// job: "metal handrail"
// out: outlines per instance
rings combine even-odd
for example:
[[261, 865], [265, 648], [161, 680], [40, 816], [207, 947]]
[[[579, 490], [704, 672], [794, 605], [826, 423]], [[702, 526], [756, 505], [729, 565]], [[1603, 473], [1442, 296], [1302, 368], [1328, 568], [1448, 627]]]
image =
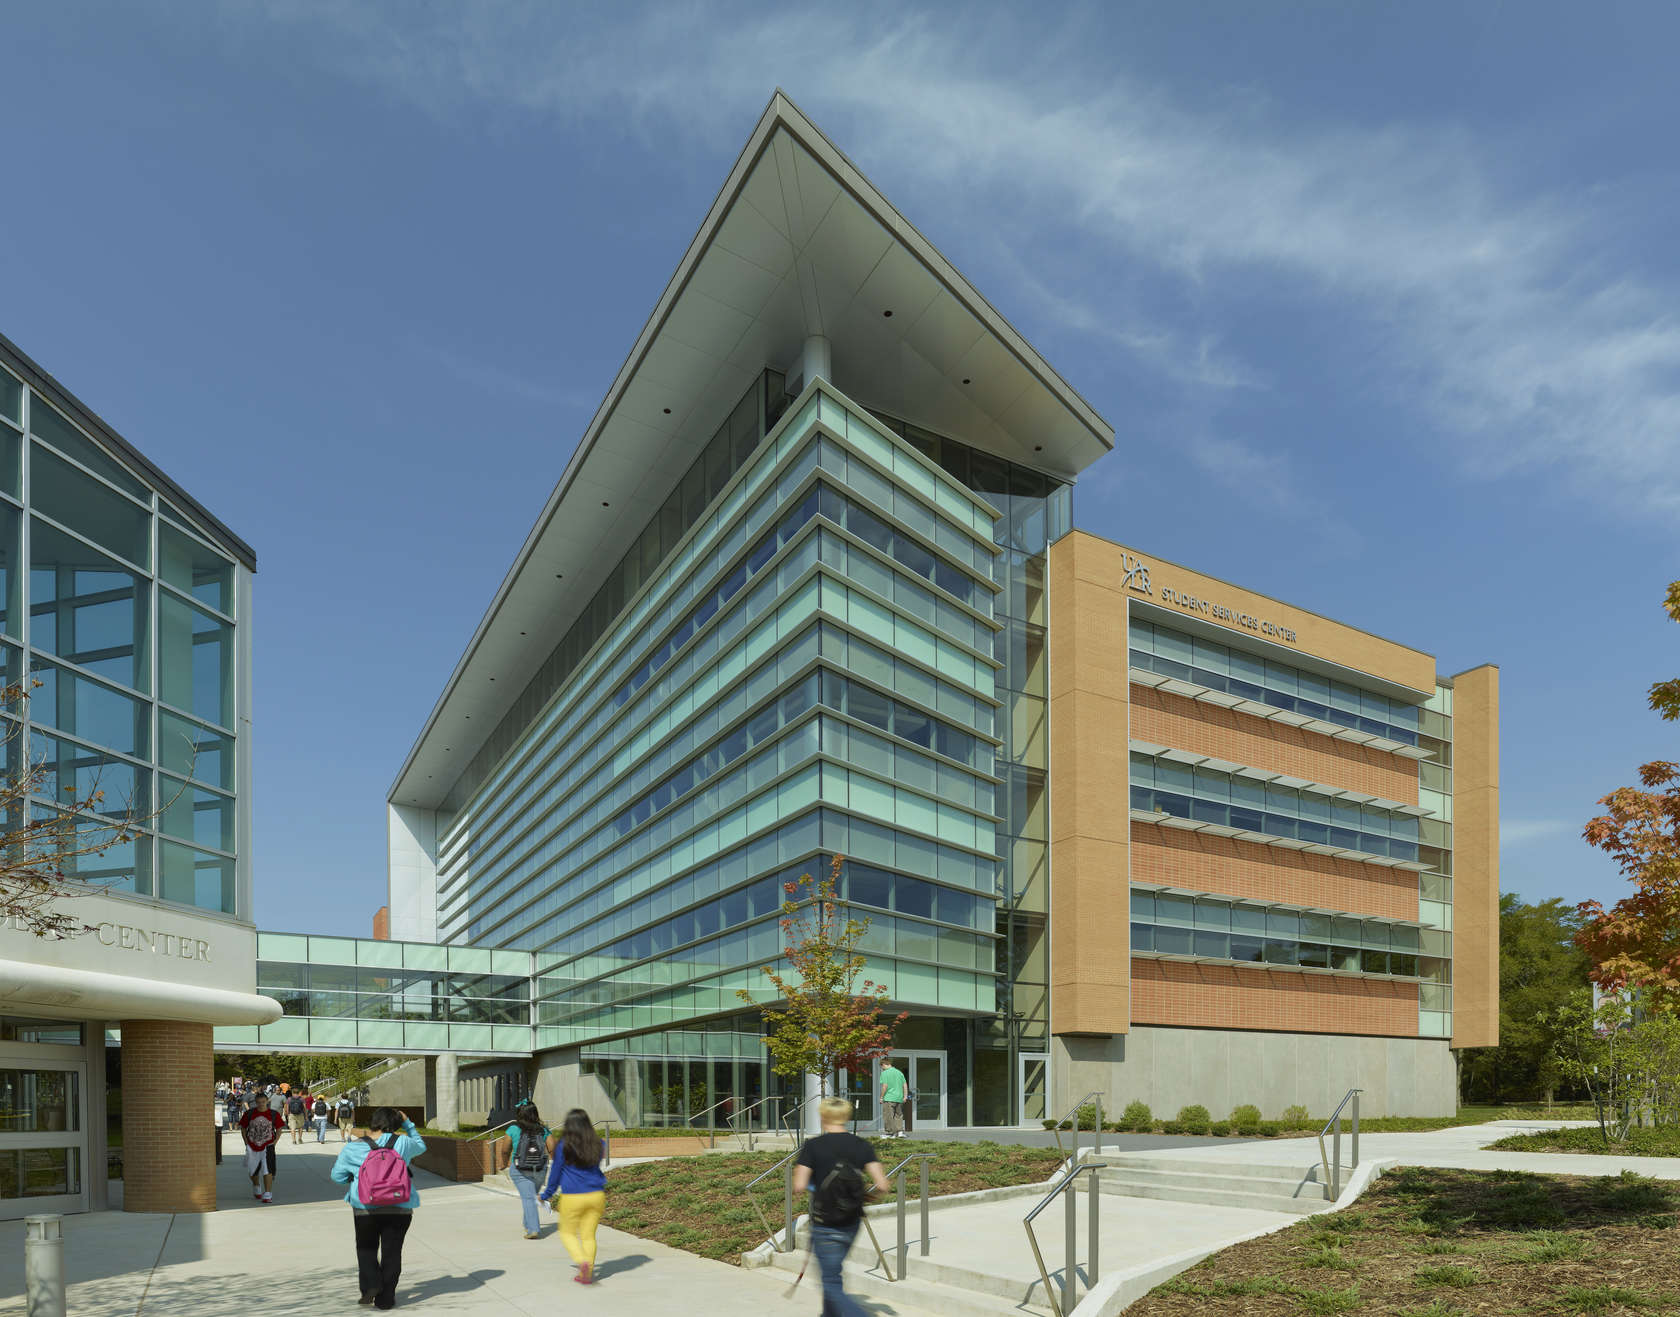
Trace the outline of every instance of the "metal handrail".
[[[742, 1137], [743, 1132], [735, 1126], [737, 1119], [749, 1115], [763, 1105], [781, 1095], [766, 1095], [744, 1108], [731, 1114], [727, 1120], [731, 1135], [738, 1138]], [[754, 1151], [753, 1139], [754, 1130], [750, 1122], [745, 1129], [745, 1142], [747, 1151]]]
[[788, 1123], [789, 1115], [800, 1116], [806, 1107], [812, 1103], [822, 1100], [822, 1095], [813, 1095], [802, 1099], [793, 1107], [791, 1112], [784, 1111], [780, 1117], [779, 1122], [786, 1133], [795, 1138], [797, 1144], [802, 1144], [804, 1140], [802, 1128], [798, 1125], [790, 1127]]
[[[734, 1095], [728, 1095], [695, 1115], [684, 1118], [689, 1127], [693, 1129], [693, 1122], [709, 1115], [720, 1107], [735, 1100]], [[716, 1145], [716, 1127], [715, 1120], [708, 1126], [709, 1146], [714, 1149]]]
[[[1333, 1202], [1339, 1197], [1341, 1186], [1341, 1112], [1352, 1102], [1351, 1155], [1349, 1170], [1355, 1169], [1359, 1163], [1358, 1143], [1359, 1135], [1359, 1095], [1364, 1091], [1360, 1088], [1351, 1088], [1344, 1096], [1332, 1115], [1317, 1134], [1321, 1165], [1325, 1176], [1324, 1195], [1327, 1201]], [[1332, 1162], [1326, 1153], [1324, 1135], [1333, 1128], [1334, 1170], [1332, 1174]]]
[[[794, 1244], [794, 1222], [793, 1209], [792, 1164], [801, 1149], [796, 1148], [744, 1186], [743, 1192], [764, 1226], [768, 1240], [778, 1252], [790, 1252]], [[751, 1194], [751, 1189], [777, 1171], [783, 1170], [784, 1188], [785, 1247], [777, 1243], [775, 1233], [763, 1211]]]
[[1071, 1156], [1073, 1160], [1077, 1161], [1079, 1142], [1079, 1130], [1078, 1112], [1086, 1104], [1095, 1101], [1095, 1135], [1093, 1147], [1093, 1156], [1100, 1147], [1100, 1139], [1102, 1131], [1103, 1099], [1105, 1095], [1102, 1091], [1093, 1091], [1080, 1098], [1066, 1114], [1054, 1123], [1053, 1130], [1059, 1152], [1063, 1151], [1061, 1139], [1061, 1127], [1063, 1123], [1071, 1120], [1073, 1145]]
[[[1082, 1164], [1075, 1162], [1023, 1220], [1045, 1290], [1046, 1298], [1055, 1317], [1068, 1317], [1072, 1313], [1077, 1295], [1077, 1260], [1076, 1245], [1077, 1223], [1076, 1183], [1078, 1175], [1103, 1169], [1107, 1163], [1088, 1161]], [[1065, 1259], [1061, 1301], [1059, 1305], [1031, 1223], [1057, 1196], [1065, 1193]], [[1087, 1273], [1089, 1286], [1094, 1286], [1098, 1279], [1099, 1188], [1094, 1178], [1088, 1188], [1089, 1199], [1087, 1252], [1088, 1256]]]
[[[897, 1276], [886, 1264], [885, 1256], [881, 1255], [882, 1269], [890, 1281], [902, 1281], [907, 1273], [907, 1262], [905, 1174], [910, 1162], [921, 1162], [919, 1188], [921, 1216], [920, 1256], [928, 1257], [930, 1244], [929, 1203], [929, 1175], [928, 1164], [937, 1155], [932, 1153], [908, 1154], [885, 1175], [890, 1183], [896, 1178], [897, 1228]], [[880, 1256], [878, 1241], [875, 1245]]]

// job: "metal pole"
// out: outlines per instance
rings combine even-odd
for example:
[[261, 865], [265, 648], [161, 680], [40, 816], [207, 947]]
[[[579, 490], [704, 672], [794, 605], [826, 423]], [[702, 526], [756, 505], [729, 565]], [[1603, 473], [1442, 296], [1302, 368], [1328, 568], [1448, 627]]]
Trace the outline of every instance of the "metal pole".
[[1341, 1147], [1341, 1121], [1339, 1115], [1334, 1120], [1333, 1141], [1332, 1182], [1332, 1199], [1339, 1198], [1340, 1193]]
[[908, 1252], [906, 1234], [907, 1204], [905, 1195], [906, 1183], [906, 1171], [901, 1167], [896, 1177], [897, 1209], [897, 1225], [898, 1229], [897, 1244], [897, 1271], [899, 1280], [906, 1276], [907, 1256]]
[[1099, 1203], [1100, 1195], [1095, 1171], [1088, 1176], [1087, 1189], [1090, 1198], [1088, 1210], [1088, 1261], [1087, 1284], [1094, 1287], [1099, 1279]]
[[62, 1218], [56, 1215], [28, 1216], [25, 1221], [25, 1281], [27, 1317], [66, 1317], [66, 1302], [63, 1262]]
[[1356, 1090], [1353, 1097], [1352, 1104], [1351, 1157], [1350, 1166], [1356, 1168], [1359, 1164], [1359, 1118], [1360, 1096]]
[[791, 1251], [796, 1243], [794, 1228], [793, 1195], [793, 1162], [790, 1157], [784, 1167], [784, 1210], [786, 1233], [786, 1246], [780, 1251]]
[[1077, 1183], [1073, 1172], [1069, 1171], [1069, 1182], [1064, 1190], [1065, 1208], [1065, 1255], [1062, 1311], [1064, 1315], [1073, 1313], [1077, 1291], [1076, 1277]]
[[920, 1254], [925, 1257], [929, 1255], [930, 1240], [929, 1207], [929, 1161], [924, 1157], [920, 1162], [921, 1228], [921, 1243]]

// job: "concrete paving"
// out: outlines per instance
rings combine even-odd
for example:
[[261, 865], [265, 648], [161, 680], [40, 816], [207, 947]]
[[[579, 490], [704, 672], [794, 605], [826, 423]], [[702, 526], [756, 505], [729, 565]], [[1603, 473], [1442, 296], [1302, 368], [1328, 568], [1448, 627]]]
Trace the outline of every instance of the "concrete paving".
[[[361, 1313], [349, 1208], [327, 1175], [339, 1145], [281, 1143], [274, 1205], [254, 1202], [231, 1136], [218, 1175], [220, 1210], [207, 1214], [128, 1214], [116, 1210], [64, 1218], [68, 1308], [77, 1317], [210, 1317], [258, 1310], [266, 1317]], [[599, 1233], [598, 1284], [587, 1288], [572, 1284], [573, 1269], [556, 1236], [553, 1216], [546, 1213], [540, 1240], [524, 1240], [517, 1199], [502, 1182], [465, 1186], [417, 1171], [421, 1202], [406, 1243], [398, 1306], [445, 1314], [550, 1315], [559, 1304], [576, 1313], [667, 1314], [679, 1307], [685, 1317], [732, 1317], [780, 1300], [787, 1278], [699, 1258], [657, 1243], [604, 1228]], [[23, 1222], [0, 1222], [0, 1317], [23, 1317]], [[919, 1317], [926, 1311], [872, 1299], [869, 1308], [883, 1317]], [[820, 1302], [816, 1288], [805, 1289], [800, 1307]]]
[[[1522, 1170], [1544, 1173], [1590, 1176], [1619, 1174], [1624, 1169], [1661, 1179], [1680, 1179], [1680, 1158], [1521, 1152], [1486, 1149], [1485, 1145], [1513, 1134], [1581, 1126], [1587, 1122], [1519, 1120], [1494, 1122], [1419, 1133], [1365, 1133], [1360, 1140], [1361, 1161], [1395, 1160], [1402, 1164], [1484, 1170]], [[1171, 1159], [1297, 1166], [1304, 1171], [1319, 1162], [1318, 1141], [1311, 1137], [1243, 1142], [1210, 1141], [1197, 1148], [1173, 1149]], [[1113, 1150], [1130, 1158], [1151, 1156], [1148, 1150], [1114, 1146], [1105, 1136], [1104, 1151]], [[1351, 1157], [1351, 1139], [1344, 1133], [1342, 1144], [1343, 1159]]]

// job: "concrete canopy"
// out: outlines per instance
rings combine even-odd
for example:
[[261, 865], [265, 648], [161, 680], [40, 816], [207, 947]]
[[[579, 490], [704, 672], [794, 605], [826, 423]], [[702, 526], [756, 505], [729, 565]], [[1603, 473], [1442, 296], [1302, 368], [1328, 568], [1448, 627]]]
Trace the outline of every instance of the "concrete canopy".
[[1113, 447], [1113, 430], [859, 172], [780, 90], [773, 96], [462, 656], [389, 792], [393, 805], [435, 807], [735, 403], [766, 367], [787, 368], [793, 384], [805, 339], [818, 334], [831, 342], [834, 384], [860, 402], [1068, 481]]

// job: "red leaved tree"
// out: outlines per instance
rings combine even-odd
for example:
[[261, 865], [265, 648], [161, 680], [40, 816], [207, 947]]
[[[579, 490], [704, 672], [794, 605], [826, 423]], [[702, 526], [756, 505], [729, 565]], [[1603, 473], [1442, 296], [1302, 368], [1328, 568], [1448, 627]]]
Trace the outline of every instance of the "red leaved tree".
[[[1680, 1006], [1680, 762], [1658, 760], [1638, 769], [1642, 788], [1622, 787], [1599, 801], [1608, 812], [1589, 821], [1583, 834], [1588, 843], [1608, 853], [1638, 890], [1606, 910], [1599, 901], [1586, 901], [1579, 906], [1583, 922], [1575, 941], [1595, 963], [1589, 977], [1606, 990], [1637, 989], [1646, 1008], [1666, 1011]], [[1649, 706], [1666, 720], [1680, 720], [1680, 679], [1656, 683], [1649, 692]], [[1663, 607], [1673, 620], [1680, 623], [1680, 580], [1669, 585]]]
[[[808, 1073], [818, 1075], [824, 1095], [837, 1069], [857, 1069], [890, 1052], [894, 1031], [908, 1013], [886, 1019], [881, 1009], [888, 995], [886, 987], [861, 977], [867, 960], [857, 949], [870, 920], [849, 917], [836, 898], [843, 860], [838, 854], [831, 861], [829, 875], [818, 882], [808, 874], [784, 885], [786, 898], [781, 907], [787, 969], [767, 965], [763, 970], [783, 1004], [763, 1007], [763, 1016], [772, 1028], [765, 1041], [775, 1073], [792, 1080]], [[757, 1004], [749, 990], [740, 990], [737, 995], [748, 1004]]]

